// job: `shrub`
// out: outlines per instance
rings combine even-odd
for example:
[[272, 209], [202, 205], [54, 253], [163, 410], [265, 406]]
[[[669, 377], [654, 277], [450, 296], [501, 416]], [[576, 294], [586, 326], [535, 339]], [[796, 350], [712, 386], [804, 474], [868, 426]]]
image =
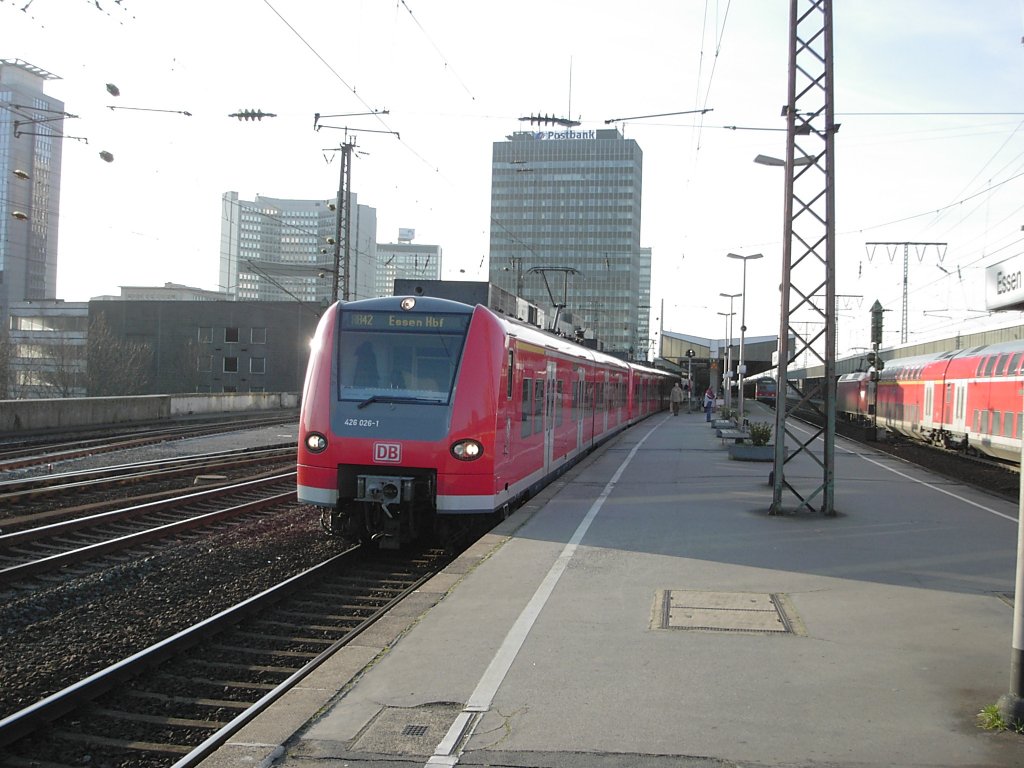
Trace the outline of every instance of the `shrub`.
[[772, 426], [764, 422], [757, 422], [750, 425], [750, 436], [752, 444], [758, 446], [767, 445], [772, 435]]

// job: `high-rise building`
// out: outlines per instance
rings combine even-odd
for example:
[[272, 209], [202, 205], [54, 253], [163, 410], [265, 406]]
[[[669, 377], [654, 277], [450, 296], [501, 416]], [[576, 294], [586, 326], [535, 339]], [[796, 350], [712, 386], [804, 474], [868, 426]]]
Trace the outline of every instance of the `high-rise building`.
[[55, 299], [56, 292], [57, 253], [62, 140], [65, 113], [64, 103], [44, 94], [44, 83], [59, 77], [19, 59], [0, 59], [0, 320], [6, 328], [11, 303], [27, 300]]
[[490, 254], [489, 277], [493, 283], [540, 306], [552, 318], [556, 306], [562, 303], [588, 337], [595, 337], [601, 349], [624, 358], [640, 359], [646, 356], [647, 330], [641, 331], [640, 313], [649, 313], [649, 299], [642, 299], [643, 258], [640, 243], [642, 175], [642, 152], [636, 141], [625, 139], [618, 130], [569, 130], [559, 131], [520, 131], [493, 145], [492, 166]]
[[240, 300], [279, 301], [296, 300], [327, 305], [333, 297], [346, 298], [345, 266], [348, 262], [347, 299], [369, 298], [375, 295], [376, 259], [376, 209], [357, 203], [356, 194], [352, 194], [351, 241], [346, 248], [343, 231], [340, 236], [335, 199], [313, 200], [276, 199], [257, 195], [255, 201], [240, 200], [236, 191], [222, 195], [222, 212], [219, 290], [233, 295]]
[[644, 246], [640, 251], [639, 269], [640, 289], [638, 308], [637, 327], [636, 360], [648, 361], [653, 358], [655, 339], [650, 337], [651, 294], [651, 277], [652, 249]]
[[441, 247], [437, 245], [415, 244], [411, 242], [414, 236], [414, 230], [402, 228], [399, 232], [398, 243], [377, 243], [377, 251], [376, 296], [394, 296], [394, 283], [396, 279], [403, 279], [428, 281], [441, 279]]

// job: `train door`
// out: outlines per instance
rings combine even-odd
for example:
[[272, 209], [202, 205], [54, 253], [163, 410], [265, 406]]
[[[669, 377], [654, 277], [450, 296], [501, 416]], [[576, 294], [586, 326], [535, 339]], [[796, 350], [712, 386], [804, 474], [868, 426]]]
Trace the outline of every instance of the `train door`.
[[603, 437], [607, 432], [609, 428], [609, 394], [610, 372], [606, 370], [603, 373], [603, 383], [598, 405], [600, 412], [599, 421], [600, 433]]
[[965, 403], [967, 386], [964, 380], [947, 383], [946, 395], [947, 399], [947, 421], [953, 434], [961, 436], [967, 432]]
[[584, 427], [586, 415], [586, 397], [585, 370], [581, 367], [576, 369], [576, 381], [575, 386], [577, 394], [575, 400], [576, 407], [573, 415], [575, 420], [577, 437], [576, 448], [578, 450], [582, 449], [584, 442]]
[[557, 365], [555, 361], [547, 360], [545, 387], [544, 410], [543, 422], [544, 426], [544, 469], [546, 474], [551, 469], [553, 458], [553, 451], [555, 438], [556, 410], [562, 404], [556, 402]]

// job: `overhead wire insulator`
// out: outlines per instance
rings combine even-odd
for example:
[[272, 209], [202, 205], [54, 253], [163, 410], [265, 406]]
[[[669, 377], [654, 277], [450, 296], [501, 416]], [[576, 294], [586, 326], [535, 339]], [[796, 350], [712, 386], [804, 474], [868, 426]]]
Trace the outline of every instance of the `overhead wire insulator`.
[[260, 109], [255, 110], [249, 109], [245, 109], [229, 115], [229, 117], [236, 117], [239, 121], [246, 120], [244, 121], [255, 120], [260, 121], [265, 117], [276, 117], [277, 115], [273, 113], [265, 113]]

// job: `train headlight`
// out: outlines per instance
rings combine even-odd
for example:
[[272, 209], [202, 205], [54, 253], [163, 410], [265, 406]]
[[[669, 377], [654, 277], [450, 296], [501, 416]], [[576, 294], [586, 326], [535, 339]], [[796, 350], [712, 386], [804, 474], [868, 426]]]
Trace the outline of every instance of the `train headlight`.
[[453, 457], [461, 461], [472, 461], [483, 455], [483, 447], [481, 443], [475, 440], [469, 439], [464, 439], [453, 443], [450, 448], [450, 452]]
[[323, 435], [315, 432], [312, 432], [307, 434], [305, 441], [306, 448], [313, 453], [319, 453], [325, 450], [328, 444], [327, 438]]

